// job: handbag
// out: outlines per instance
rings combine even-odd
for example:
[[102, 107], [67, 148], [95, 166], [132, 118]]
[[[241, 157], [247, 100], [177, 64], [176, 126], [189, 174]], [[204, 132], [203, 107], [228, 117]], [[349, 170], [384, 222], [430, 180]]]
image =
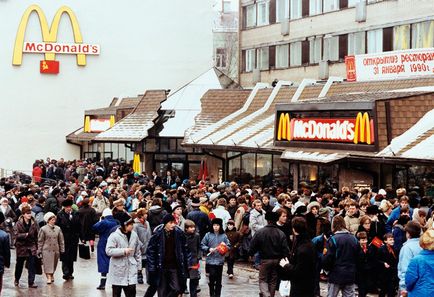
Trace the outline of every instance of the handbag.
[[79, 257], [83, 259], [87, 260], [91, 258], [90, 255], [90, 249], [88, 245], [84, 243], [80, 243], [79, 246]]
[[41, 275], [43, 274], [42, 267], [42, 258], [36, 257], [35, 264], [35, 274], [37, 275]]
[[288, 296], [290, 295], [290, 291], [291, 285], [290, 281], [281, 281], [279, 285], [279, 294], [282, 296]]

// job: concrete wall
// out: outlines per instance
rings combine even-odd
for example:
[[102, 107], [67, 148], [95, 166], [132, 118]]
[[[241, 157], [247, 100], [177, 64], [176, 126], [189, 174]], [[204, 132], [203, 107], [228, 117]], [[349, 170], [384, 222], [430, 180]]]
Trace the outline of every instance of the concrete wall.
[[[83, 110], [107, 106], [113, 97], [132, 96], [142, 93], [147, 89], [173, 89], [182, 85], [204, 72], [212, 66], [212, 0], [197, 0], [185, 1], [181, 0], [81, 1], [66, 0], [53, 2], [48, 0], [22, 1], [2, 0], [0, 4], [0, 35], [1, 39], [0, 54], [0, 78], [1, 86], [0, 109], [2, 113], [0, 120], [0, 168], [30, 170], [34, 159], [47, 157], [71, 159], [80, 157], [78, 147], [66, 143], [64, 136], [83, 125]], [[87, 67], [77, 67], [75, 56], [57, 55], [56, 60], [60, 61], [60, 73], [56, 75], [43, 75], [39, 73], [39, 62], [45, 58], [40, 54], [24, 54], [22, 66], [12, 66], [12, 57], [15, 39], [19, 23], [25, 10], [32, 4], [38, 4], [45, 13], [50, 25], [56, 11], [63, 5], [69, 6], [77, 17], [85, 43], [99, 44], [101, 48], [100, 56], [87, 56]], [[26, 33], [25, 41], [41, 41], [41, 29], [36, 14], [31, 15]], [[72, 31], [65, 15], [60, 22], [58, 42], [72, 42]]]

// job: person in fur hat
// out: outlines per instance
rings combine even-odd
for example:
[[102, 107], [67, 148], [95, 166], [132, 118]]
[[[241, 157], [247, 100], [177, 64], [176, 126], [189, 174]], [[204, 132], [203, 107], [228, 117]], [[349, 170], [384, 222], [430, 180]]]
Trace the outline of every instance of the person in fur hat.
[[206, 263], [208, 267], [209, 275], [209, 284], [210, 296], [217, 297], [221, 297], [222, 281], [222, 275], [225, 255], [219, 248], [222, 242], [229, 250], [231, 247], [230, 242], [223, 229], [223, 220], [219, 218], [214, 218], [211, 223], [212, 225], [212, 231], [208, 232], [203, 239], [201, 243], [201, 249], [206, 255], [207, 253]]

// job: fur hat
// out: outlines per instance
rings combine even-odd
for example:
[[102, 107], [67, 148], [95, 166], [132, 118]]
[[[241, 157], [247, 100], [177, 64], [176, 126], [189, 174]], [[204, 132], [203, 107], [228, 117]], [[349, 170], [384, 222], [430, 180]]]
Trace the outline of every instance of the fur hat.
[[66, 199], [62, 202], [62, 206], [65, 207], [71, 206], [73, 205], [73, 201], [70, 199]]
[[102, 217], [104, 217], [111, 216], [112, 214], [112, 210], [109, 208], [105, 208], [102, 213]]
[[56, 215], [55, 214], [51, 212], [47, 212], [44, 216], [43, 218], [46, 223], [54, 217], [56, 217]]
[[320, 205], [317, 201], [313, 201], [309, 203], [307, 207], [307, 212], [310, 212], [314, 206], [315, 207], [318, 209], [318, 212], [321, 207]]
[[220, 226], [219, 232], [220, 234], [224, 233], [223, 226], [223, 220], [220, 218], [214, 218], [213, 220], [212, 218], [211, 225], [212, 225], [216, 224]]
[[116, 217], [120, 223], [120, 224], [122, 227], [126, 225], [131, 222], [133, 222], [132, 218], [128, 213], [124, 212], [119, 212]]
[[170, 222], [172, 222], [176, 221], [173, 215], [171, 214], [167, 214], [163, 217], [162, 222], [162, 224], [165, 225]]
[[123, 205], [121, 206], [125, 205], [125, 200], [124, 198], [120, 198], [118, 199], [113, 202], [113, 206], [115, 207], [119, 206]]
[[434, 249], [434, 230], [430, 229], [423, 233], [423, 234], [420, 238], [419, 243], [422, 248], [426, 250], [430, 250], [433, 251]]

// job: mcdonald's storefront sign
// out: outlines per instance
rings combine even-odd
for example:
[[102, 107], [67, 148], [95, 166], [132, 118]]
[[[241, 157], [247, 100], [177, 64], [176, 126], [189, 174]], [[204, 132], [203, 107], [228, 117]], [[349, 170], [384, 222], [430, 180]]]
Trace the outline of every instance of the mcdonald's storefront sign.
[[290, 142], [294, 141], [321, 142], [334, 142], [371, 145], [375, 143], [374, 120], [370, 118], [368, 112], [358, 112], [356, 117], [352, 118], [291, 118], [289, 112], [281, 112], [278, 118], [278, 122], [276, 132], [276, 141], [286, 141]]
[[[77, 65], [82, 66], [86, 66], [86, 55], [100, 55], [100, 46], [95, 44], [87, 44], [83, 43], [83, 38], [77, 18], [74, 13], [69, 7], [63, 6], [57, 10], [50, 27], [45, 14], [41, 8], [37, 5], [32, 5], [25, 10], [19, 25], [14, 46], [13, 59], [12, 65], [18, 66], [22, 64], [23, 53], [45, 54], [45, 60], [40, 62], [40, 73], [59, 73], [59, 61], [56, 61], [56, 54], [69, 54], [76, 55]], [[41, 28], [42, 42], [38, 42], [24, 41], [24, 38], [30, 16], [33, 12], [37, 14]], [[73, 30], [74, 43], [57, 43], [60, 20], [65, 13], [68, 17]]]

